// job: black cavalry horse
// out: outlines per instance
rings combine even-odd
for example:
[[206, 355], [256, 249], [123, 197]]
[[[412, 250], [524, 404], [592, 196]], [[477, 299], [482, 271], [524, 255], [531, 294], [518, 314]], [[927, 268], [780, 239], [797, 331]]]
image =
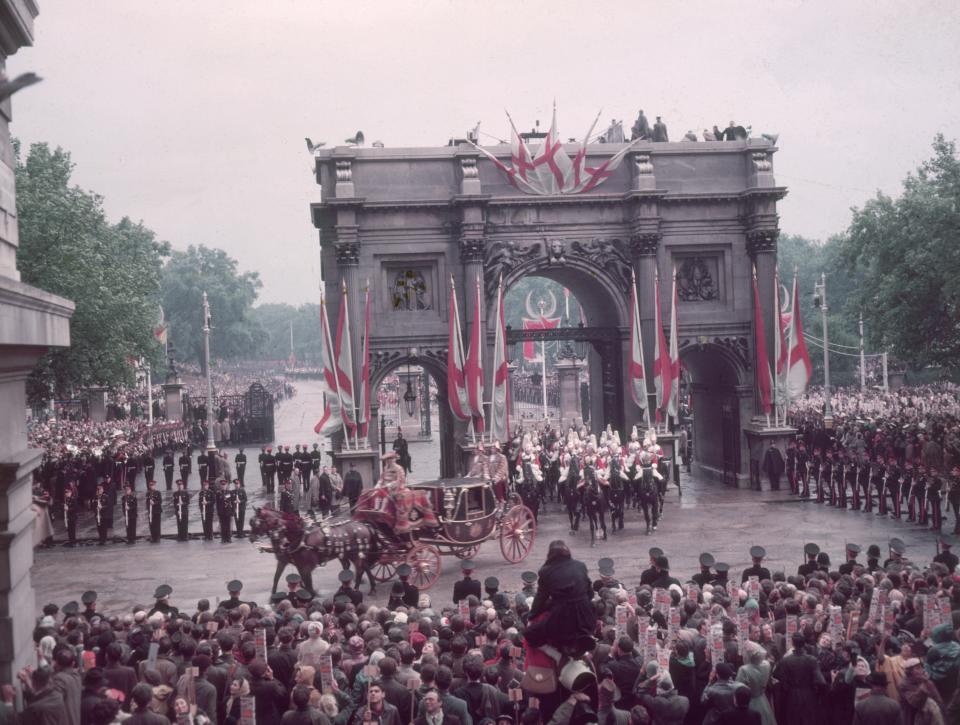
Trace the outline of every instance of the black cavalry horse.
[[272, 592], [276, 592], [280, 578], [287, 566], [294, 565], [303, 581], [304, 588], [315, 594], [312, 579], [313, 569], [338, 559], [345, 570], [352, 566], [356, 574], [355, 586], [359, 588], [365, 572], [369, 580], [371, 593], [375, 592], [375, 582], [369, 571], [370, 565], [378, 559], [382, 546], [380, 536], [373, 525], [363, 522], [344, 520], [307, 528], [304, 521], [298, 515], [281, 513], [270, 507], [254, 508], [254, 515], [250, 521], [249, 539], [254, 543], [261, 534], [269, 537], [277, 563]]

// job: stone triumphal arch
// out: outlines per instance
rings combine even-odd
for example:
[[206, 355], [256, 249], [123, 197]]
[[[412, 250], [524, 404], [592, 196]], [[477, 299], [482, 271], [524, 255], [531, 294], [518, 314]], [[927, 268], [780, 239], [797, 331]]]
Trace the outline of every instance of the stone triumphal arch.
[[[316, 180], [321, 186], [321, 202], [312, 205], [312, 220], [320, 232], [323, 277], [332, 316], [339, 304], [341, 278], [356, 301], [369, 281], [372, 297], [371, 361], [373, 385], [391, 370], [407, 362], [422, 366], [435, 378], [441, 397], [445, 395], [449, 280], [455, 280], [465, 334], [475, 318], [473, 287], [479, 277], [484, 293], [480, 314], [487, 333], [486, 371], [489, 390], [498, 280], [502, 277], [506, 288], [527, 275], [542, 275], [566, 285], [583, 305], [588, 327], [559, 333], [589, 342], [592, 395], [591, 417], [627, 431], [641, 416], [625, 389], [631, 273], [636, 275], [648, 373], [652, 370], [655, 275], [662, 277], [662, 308], [668, 311], [671, 271], [678, 275], [679, 344], [682, 362], [691, 376], [696, 469], [739, 486], [749, 481], [750, 434], [756, 427], [756, 394], [751, 267], [756, 266], [762, 299], [772, 299], [778, 230], [776, 204], [787, 192], [774, 183], [772, 158], [776, 148], [765, 138], [726, 142], [637, 143], [605, 184], [580, 194], [537, 195], [520, 192], [493, 163], [468, 144], [429, 148], [337, 147], [316, 152]], [[459, 463], [455, 450], [465, 431], [454, 425], [441, 398], [442, 473], [453, 476]], [[624, 147], [616, 143], [589, 146], [588, 161], [595, 166]], [[360, 348], [362, 306], [350, 305], [354, 351]], [[509, 145], [486, 148], [508, 164]], [[772, 311], [764, 310], [768, 340], [773, 333]], [[371, 436], [378, 436], [378, 426], [370, 425]]]

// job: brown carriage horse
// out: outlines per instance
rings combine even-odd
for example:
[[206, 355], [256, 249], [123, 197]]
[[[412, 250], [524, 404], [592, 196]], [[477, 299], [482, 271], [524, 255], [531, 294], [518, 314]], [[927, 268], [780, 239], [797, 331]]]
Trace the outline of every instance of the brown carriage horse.
[[359, 588], [365, 572], [370, 583], [370, 593], [375, 592], [375, 581], [369, 571], [370, 564], [379, 558], [382, 547], [377, 533], [371, 524], [349, 520], [307, 529], [302, 519], [298, 515], [281, 513], [270, 507], [254, 508], [254, 515], [249, 524], [249, 539], [254, 543], [263, 534], [270, 539], [277, 564], [271, 593], [276, 593], [280, 578], [287, 566], [292, 565], [297, 569], [305, 589], [314, 594], [312, 575], [314, 569], [334, 560], [339, 560], [345, 570], [352, 566], [356, 575], [355, 586]]

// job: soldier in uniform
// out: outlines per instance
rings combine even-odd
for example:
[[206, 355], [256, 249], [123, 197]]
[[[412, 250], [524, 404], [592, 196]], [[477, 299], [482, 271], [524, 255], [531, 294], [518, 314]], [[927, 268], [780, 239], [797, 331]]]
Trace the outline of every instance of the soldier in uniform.
[[[152, 450], [146, 450], [141, 457], [141, 464], [145, 477], [145, 481], [151, 480], [154, 478], [155, 468], [155, 461]], [[131, 483], [135, 481], [127, 481]]]
[[702, 588], [705, 584], [710, 583], [713, 579], [713, 575], [710, 569], [716, 564], [715, 559], [712, 554], [704, 552], [699, 556], [700, 571], [692, 576], [690, 579]]
[[236, 474], [241, 486], [245, 486], [245, 470], [247, 463], [247, 458], [242, 447], [240, 447], [238, 452], [235, 456], [235, 460]]
[[348, 500], [350, 509], [353, 510], [356, 506], [358, 500], [362, 492], [363, 486], [362, 476], [355, 468], [354, 462], [352, 460], [348, 462], [348, 470], [344, 476], [344, 495]]
[[174, 509], [178, 532], [177, 541], [188, 541], [188, 535], [189, 509], [190, 494], [186, 489], [186, 483], [182, 480], [176, 480], [177, 489], [174, 493], [173, 498]]
[[234, 518], [236, 526], [236, 536], [239, 537], [243, 536], [247, 502], [247, 495], [243, 486], [239, 479], [235, 479], [234, 484], [235, 488], [233, 493], [234, 499]]
[[[131, 450], [131, 453], [126, 460], [125, 467], [125, 481], [135, 485], [139, 465], [137, 455], [136, 457]], [[120, 483], [120, 477], [116, 478]]]
[[137, 518], [138, 508], [138, 502], [132, 486], [127, 484], [125, 492], [121, 499], [122, 513], [124, 518], [127, 540], [127, 544], [132, 545], [136, 543]]
[[197, 457], [198, 472], [201, 480], [207, 480], [208, 478], [211, 460], [205, 449], [201, 449]]
[[875, 544], [870, 544], [867, 549], [867, 562], [866, 567], [869, 572], [874, 572], [880, 569], [879, 561], [881, 554], [880, 548]]
[[258, 455], [258, 468], [260, 473], [261, 479], [261, 485], [265, 488], [267, 484], [265, 471], [264, 466], [264, 462], [267, 450], [266, 447], [261, 447], [261, 451]]
[[[178, 461], [181, 479], [188, 483], [192, 466], [189, 447], [183, 449], [183, 451]], [[167, 486], [167, 490], [170, 490], [171, 484], [168, 480]]]
[[214, 514], [216, 507], [216, 494], [210, 487], [210, 482], [207, 480], [201, 482], [201, 489], [198, 496], [198, 500], [204, 540], [211, 541], [213, 538], [213, 526]]
[[941, 538], [939, 541], [940, 547], [940, 551], [933, 559], [934, 562], [940, 563], [947, 567], [949, 573], [953, 574], [956, 567], [960, 562], [960, 558], [951, 552], [951, 543]]
[[479, 600], [481, 597], [481, 585], [479, 581], [472, 578], [472, 574], [475, 568], [474, 564], [472, 560], [464, 559], [461, 563], [461, 567], [463, 578], [454, 584], [453, 593], [453, 603], [457, 604], [462, 600], [473, 594]]
[[929, 472], [927, 498], [929, 502], [930, 508], [931, 526], [932, 530], [939, 532], [942, 528], [942, 499], [943, 481], [936, 466], [930, 466]]
[[917, 466], [918, 475], [916, 480], [915, 493], [917, 501], [917, 522], [921, 525], [926, 526], [928, 522], [928, 498], [927, 494], [930, 483], [930, 474], [926, 465], [922, 463]]
[[889, 547], [890, 557], [883, 563], [883, 568], [886, 569], [892, 564], [896, 564], [901, 566], [905, 566], [909, 562], [905, 557], [906, 546], [903, 541], [898, 538], [892, 538], [889, 543]]
[[622, 460], [618, 452], [614, 452], [610, 459], [608, 470], [609, 490], [609, 496], [611, 511], [611, 526], [614, 533], [618, 530], [622, 531], [624, 527], [625, 502], [626, 494], [625, 488], [628, 478], [623, 469]]
[[347, 596], [355, 606], [360, 606], [363, 600], [363, 594], [353, 588], [354, 576], [353, 571], [349, 569], [344, 569], [338, 574], [338, 578], [341, 583], [340, 587], [336, 591], [334, 595], [334, 599], [339, 596]]
[[798, 568], [798, 575], [805, 577], [809, 576], [817, 570], [817, 558], [820, 552], [819, 546], [814, 543], [808, 543], [804, 545], [804, 551], [807, 561]]
[[232, 539], [231, 534], [234, 498], [232, 493], [228, 488], [226, 479], [222, 479], [217, 494], [216, 508], [220, 525], [220, 529], [221, 543], [230, 543]]
[[901, 498], [907, 501], [908, 522], [915, 522], [917, 513], [917, 501], [916, 490], [917, 476], [911, 461], [907, 460], [904, 464], [901, 480]]
[[893, 510], [892, 518], [901, 519], [901, 490], [904, 479], [903, 472], [898, 467], [896, 457], [890, 456], [884, 471], [885, 488], [890, 494]]
[[282, 482], [293, 477], [294, 459], [289, 446], [284, 446], [282, 452], [278, 452], [276, 459], [277, 460], [278, 474]]
[[800, 490], [800, 494], [803, 499], [809, 499], [810, 495], [810, 490], [809, 486], [810, 480], [810, 457], [806, 449], [805, 443], [801, 440], [798, 445], [797, 454], [797, 471], [801, 482], [797, 485]]
[[167, 584], [162, 584], [156, 588], [154, 595], [155, 603], [153, 607], [148, 611], [148, 617], [155, 613], [159, 612], [165, 616], [173, 616], [177, 614], [179, 610], [169, 604], [169, 598], [173, 590], [171, 586]]
[[396, 572], [403, 589], [402, 600], [403, 605], [410, 607], [417, 607], [419, 600], [420, 593], [418, 588], [409, 582], [409, 578], [412, 573], [412, 569], [408, 564], [404, 563], [397, 567]]
[[110, 505], [110, 495], [105, 491], [103, 483], [98, 483], [96, 488], [95, 507], [96, 523], [99, 539], [98, 544], [102, 546], [106, 543], [108, 531], [112, 526], [113, 511]]
[[762, 566], [762, 562], [766, 555], [765, 549], [760, 546], [754, 546], [750, 548], [750, 555], [753, 562], [752, 566], [745, 569], [742, 575], [741, 583], [746, 583], [751, 576], [756, 576], [762, 581], [771, 577], [769, 570]]
[[851, 574], [855, 566], [860, 566], [860, 563], [856, 559], [862, 548], [858, 544], [852, 543], [847, 543], [845, 549], [846, 557], [846, 561], [838, 567], [839, 574]]
[[162, 496], [160, 492], [156, 490], [156, 482], [152, 480], [147, 482], [147, 492], [145, 498], [145, 505], [150, 534], [150, 539], [151, 543], [158, 543], [160, 540], [161, 530]]
[[312, 449], [309, 454], [311, 462], [311, 472], [318, 475], [322, 464], [322, 451], [320, 451], [318, 443], [314, 443]]
[[237, 580], [231, 580], [226, 587], [229, 596], [227, 600], [220, 602], [219, 607], [229, 611], [241, 605], [242, 603], [239, 598], [240, 592], [242, 591], [243, 585], [241, 581]]
[[948, 490], [947, 497], [949, 505], [953, 510], [955, 515], [955, 522], [953, 534], [960, 534], [960, 465], [955, 465], [952, 469], [950, 478], [948, 484]]
[[265, 483], [268, 494], [274, 494], [276, 482], [277, 464], [277, 459], [272, 452], [272, 447], [267, 447], [263, 460], [263, 468], [265, 479]]
[[76, 525], [79, 512], [79, 505], [76, 496], [75, 490], [72, 485], [68, 485], [64, 491], [64, 500], [63, 504], [64, 516], [64, 520], [68, 536], [68, 540], [67, 547], [74, 547], [76, 544]]
[[[174, 457], [172, 452], [170, 449], [166, 449], [162, 459], [162, 466], [167, 490], [171, 489], [173, 480], [175, 463]], [[148, 481], [153, 479], [151, 478], [147, 478]]]
[[816, 499], [816, 503], [823, 504], [825, 500], [824, 488], [825, 476], [829, 476], [829, 470], [827, 462], [819, 448], [814, 448], [811, 464], [815, 478]]

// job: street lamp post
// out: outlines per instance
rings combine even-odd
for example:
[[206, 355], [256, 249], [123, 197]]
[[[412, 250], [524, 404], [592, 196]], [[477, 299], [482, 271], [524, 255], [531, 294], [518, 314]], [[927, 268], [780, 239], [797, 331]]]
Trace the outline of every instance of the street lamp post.
[[210, 363], [210, 345], [211, 317], [207, 294], [204, 292], [202, 298], [203, 302], [204, 322], [203, 329], [207, 395], [207, 454], [217, 451], [213, 435], [213, 423], [214, 419], [212, 379]]
[[830, 392], [829, 347], [827, 314], [828, 310], [826, 291], [825, 273], [821, 273], [821, 282], [815, 288], [814, 304], [821, 309], [823, 332], [824, 391], [824, 425], [825, 429], [831, 429], [833, 424]]

